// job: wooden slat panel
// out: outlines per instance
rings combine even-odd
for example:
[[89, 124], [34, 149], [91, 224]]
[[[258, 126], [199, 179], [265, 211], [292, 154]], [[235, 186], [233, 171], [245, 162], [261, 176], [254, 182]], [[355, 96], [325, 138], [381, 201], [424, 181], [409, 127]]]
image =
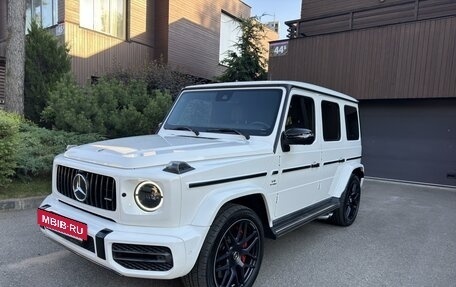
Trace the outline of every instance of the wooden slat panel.
[[142, 68], [147, 62], [153, 58], [153, 48], [134, 42], [126, 42], [116, 38], [86, 29], [80, 28], [77, 24], [65, 23], [65, 41], [69, 43], [70, 53], [72, 60], [72, 70], [77, 80], [81, 84], [85, 84], [89, 82], [91, 76], [101, 76], [117, 67], [125, 69], [135, 69]]
[[350, 29], [350, 14], [345, 14], [343, 15], [337, 16], [329, 18], [324, 18], [303, 22], [301, 22], [299, 30], [300, 33], [304, 33], [307, 36], [315, 35], [325, 33], [330, 33], [342, 31]]
[[387, 0], [381, 4], [378, 0], [346, 0], [342, 1], [326, 0], [302, 0], [301, 18], [317, 17], [319, 16], [343, 12], [350, 12], [354, 10], [367, 8], [372, 7], [387, 5], [398, 3], [403, 3], [411, 0]]
[[64, 20], [67, 21], [74, 23], [78, 23], [79, 25], [79, 1], [69, 0], [64, 0], [65, 2], [64, 8], [65, 10], [64, 16]]
[[357, 12], [353, 14], [353, 28], [356, 29], [377, 26], [397, 23], [407, 21], [413, 21], [415, 17], [414, 9], [415, 5], [414, 3], [406, 3], [406, 4], [391, 6], [383, 8], [372, 10]]
[[155, 2], [154, 0], [137, 0], [133, 1], [129, 1], [130, 5], [130, 39], [136, 42], [147, 45], [152, 46], [154, 45], [154, 38], [155, 6], [154, 8]]
[[241, 1], [237, 0], [216, 0], [212, 1], [204, 0], [169, 0], [169, 23], [168, 46], [168, 62], [171, 66], [178, 67], [183, 72], [191, 74], [200, 77], [210, 79], [221, 74], [224, 69], [219, 63], [220, 24], [222, 11], [237, 17], [246, 17], [250, 16], [250, 7]]
[[314, 83], [341, 91], [360, 99], [413, 98], [441, 98], [456, 97], [456, 34], [454, 30], [456, 26], [456, 17], [449, 17], [408, 23], [311, 37], [301, 38], [289, 41], [289, 50], [286, 56], [270, 58], [270, 76], [272, 80], [289, 79]]
[[438, 17], [442, 17], [447, 16], [456, 15], [456, 1], [452, 0], [421, 0], [419, 3], [419, 8], [418, 19], [426, 19]]

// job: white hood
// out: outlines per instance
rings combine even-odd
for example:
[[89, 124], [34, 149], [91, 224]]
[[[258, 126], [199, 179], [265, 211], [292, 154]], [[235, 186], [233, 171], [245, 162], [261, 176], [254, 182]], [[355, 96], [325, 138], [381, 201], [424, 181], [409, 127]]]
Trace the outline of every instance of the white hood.
[[184, 161], [188, 162], [215, 159], [257, 155], [272, 153], [271, 145], [265, 143], [242, 140], [216, 139], [179, 136], [168, 136], [164, 137], [157, 135], [144, 136], [130, 137], [110, 140], [92, 143], [71, 148], [65, 152], [64, 156], [71, 159], [114, 167], [129, 169], [134, 168], [142, 168], [160, 165], [165, 165], [172, 161]]

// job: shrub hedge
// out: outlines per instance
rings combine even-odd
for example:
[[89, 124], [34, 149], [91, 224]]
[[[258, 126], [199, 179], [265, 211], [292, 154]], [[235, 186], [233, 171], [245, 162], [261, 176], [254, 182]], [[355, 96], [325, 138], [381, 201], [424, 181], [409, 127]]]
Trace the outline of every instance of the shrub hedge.
[[59, 82], [51, 93], [48, 105], [42, 113], [42, 118], [54, 128], [79, 133], [96, 133], [111, 138], [153, 133], [166, 114], [172, 103], [172, 98], [168, 93], [157, 90], [149, 92], [146, 83], [141, 80], [134, 80], [123, 82], [116, 79], [100, 79], [97, 84], [84, 87], [80, 87], [68, 76]]
[[14, 176], [21, 179], [25, 179], [35, 176], [49, 176], [52, 171], [52, 166], [53, 158], [58, 154], [64, 152], [68, 145], [78, 145], [104, 139], [102, 136], [95, 134], [79, 134], [62, 131], [55, 131], [38, 127], [33, 123], [22, 118], [14, 114], [8, 113], [0, 110], [0, 188], [9, 184]]
[[51, 174], [53, 160], [55, 156], [65, 151], [67, 145], [79, 145], [103, 139], [100, 135], [94, 134], [79, 134], [62, 131], [56, 131], [38, 127], [34, 124], [29, 122], [23, 121], [20, 125], [18, 137], [19, 141], [17, 147], [17, 153], [16, 176], [22, 179], [26, 179], [30, 177], [43, 176], [47, 176]]
[[15, 174], [17, 152], [18, 134], [20, 119], [19, 117], [9, 113], [0, 110], [0, 186], [4, 186], [8, 184], [11, 180], [11, 176]]

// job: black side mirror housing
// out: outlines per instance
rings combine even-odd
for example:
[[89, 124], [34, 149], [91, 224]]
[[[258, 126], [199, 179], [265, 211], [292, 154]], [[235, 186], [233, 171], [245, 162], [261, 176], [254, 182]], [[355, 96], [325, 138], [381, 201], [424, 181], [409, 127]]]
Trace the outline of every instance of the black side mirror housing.
[[315, 138], [313, 131], [303, 128], [292, 128], [283, 132], [281, 138], [282, 150], [287, 153], [290, 149], [290, 145], [306, 145], [311, 144], [314, 142]]

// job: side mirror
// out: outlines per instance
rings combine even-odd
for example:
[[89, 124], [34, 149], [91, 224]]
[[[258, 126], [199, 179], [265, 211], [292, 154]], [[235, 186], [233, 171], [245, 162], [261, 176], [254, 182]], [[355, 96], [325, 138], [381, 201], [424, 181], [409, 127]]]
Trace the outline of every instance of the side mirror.
[[289, 144], [290, 145], [306, 145], [311, 144], [313, 143], [315, 139], [315, 135], [314, 134], [311, 130], [303, 128], [292, 128], [287, 130], [282, 133], [282, 149], [286, 152], [290, 150]]

